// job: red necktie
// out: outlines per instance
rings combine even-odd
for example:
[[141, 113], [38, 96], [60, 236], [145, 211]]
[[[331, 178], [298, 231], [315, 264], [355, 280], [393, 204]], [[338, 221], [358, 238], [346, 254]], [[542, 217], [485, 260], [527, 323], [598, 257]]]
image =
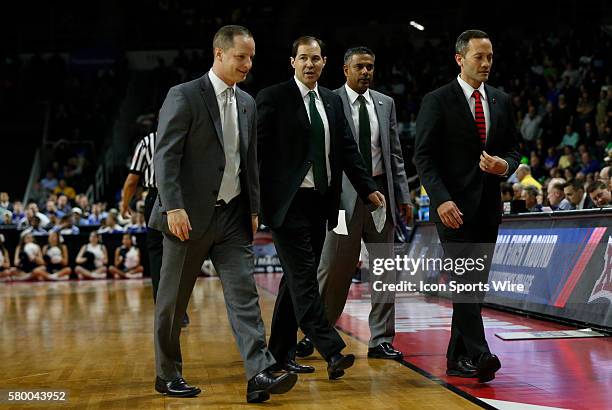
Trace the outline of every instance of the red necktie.
[[475, 99], [475, 122], [480, 139], [481, 143], [484, 145], [486, 142], [486, 125], [485, 118], [480, 92], [477, 90], [475, 90], [472, 95]]

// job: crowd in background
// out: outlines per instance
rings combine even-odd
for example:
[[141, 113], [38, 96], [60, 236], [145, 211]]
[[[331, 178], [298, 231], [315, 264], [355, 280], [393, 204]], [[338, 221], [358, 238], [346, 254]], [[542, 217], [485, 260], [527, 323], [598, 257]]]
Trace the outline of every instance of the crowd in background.
[[[583, 30], [559, 29], [555, 34], [544, 29], [533, 31], [528, 38], [515, 29], [491, 34], [494, 41], [494, 64], [489, 82], [511, 95], [520, 141], [521, 165], [515, 174], [501, 184], [500, 195], [520, 211], [535, 212], [609, 207], [611, 203], [610, 166], [612, 159], [612, 36], [598, 27]], [[85, 193], [93, 178], [93, 171], [99, 164], [98, 154], [124, 96], [131, 73], [124, 56], [118, 52], [105, 64], [87, 64], [87, 58], [56, 53], [23, 56], [7, 53], [0, 58], [0, 112], [8, 117], [21, 115], [25, 104], [45, 100], [51, 105], [48, 141], [42, 174], [31, 190], [28, 204], [0, 192], [0, 223], [3, 229], [14, 228], [20, 231], [21, 238], [47, 236], [51, 233], [78, 236], [85, 225], [88, 232], [133, 234], [145, 231], [141, 199], [131, 207], [136, 211], [127, 219], [118, 213], [118, 197], [109, 202], [91, 202], [93, 195]], [[425, 205], [412, 159], [417, 117], [422, 97], [428, 92], [453, 79], [458, 71], [453, 59], [452, 40], [439, 32], [439, 42], [422, 37], [410, 42], [390, 31], [366, 44], [376, 52], [376, 70], [373, 88], [393, 97], [396, 102], [398, 125], [407, 174], [415, 183], [411, 184], [415, 206]], [[207, 14], [198, 7], [175, 7], [174, 3], [158, 2], [149, 12], [147, 24], [174, 16], [182, 30], [200, 33], [204, 39], [222, 23], [240, 23], [247, 19], [257, 41], [258, 51], [252, 74], [241, 86], [253, 95], [262, 87], [283, 78], [283, 72], [289, 73], [289, 39], [286, 48], [278, 50], [278, 40], [261, 35], [279, 13], [268, 4], [230, 9], [219, 7]], [[170, 86], [199, 77], [211, 67], [212, 59], [208, 44], [203, 44], [201, 49], [187, 52], [182, 47], [172, 62], [159, 59], [151, 73], [152, 87], [150, 109], [136, 120], [132, 140], [124, 142], [132, 148], [144, 134], [156, 129], [155, 116]], [[327, 44], [328, 63], [320, 83], [330, 89], [342, 86], [342, 55], [345, 48], [357, 44], [345, 44], [323, 36]], [[158, 40], [147, 38], [162, 49], [163, 32]], [[16, 259], [11, 255], [12, 266]]]

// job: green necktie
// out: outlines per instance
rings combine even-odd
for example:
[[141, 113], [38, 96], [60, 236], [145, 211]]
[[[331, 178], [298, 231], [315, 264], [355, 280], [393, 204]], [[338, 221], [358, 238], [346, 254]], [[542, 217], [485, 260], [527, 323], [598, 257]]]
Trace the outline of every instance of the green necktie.
[[327, 190], [328, 184], [325, 143], [325, 134], [324, 125], [315, 103], [316, 93], [312, 90], [308, 92], [310, 99], [309, 107], [310, 113], [311, 131], [313, 154], [313, 169], [315, 188], [324, 194]]
[[359, 95], [358, 100], [360, 104], [359, 111], [359, 148], [370, 176], [372, 175], [372, 163], [371, 140], [371, 134], [370, 121], [366, 105], [366, 101], [363, 95]]

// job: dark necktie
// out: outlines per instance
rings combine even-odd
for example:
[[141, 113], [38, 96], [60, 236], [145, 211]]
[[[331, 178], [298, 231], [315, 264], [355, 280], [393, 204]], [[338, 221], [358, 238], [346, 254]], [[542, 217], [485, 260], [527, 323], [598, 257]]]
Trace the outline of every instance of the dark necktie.
[[309, 105], [311, 128], [311, 132], [313, 151], [313, 169], [315, 188], [322, 193], [326, 192], [328, 185], [325, 143], [325, 134], [324, 125], [316, 106], [316, 94], [312, 89], [309, 93], [310, 101]]
[[371, 140], [371, 132], [369, 116], [366, 105], [366, 101], [363, 95], [359, 95], [358, 100], [360, 104], [359, 111], [359, 148], [369, 174], [372, 175], [372, 163]]
[[475, 99], [475, 122], [480, 139], [482, 145], [485, 145], [486, 141], [486, 125], [485, 118], [480, 92], [477, 90], [475, 90], [472, 95]]

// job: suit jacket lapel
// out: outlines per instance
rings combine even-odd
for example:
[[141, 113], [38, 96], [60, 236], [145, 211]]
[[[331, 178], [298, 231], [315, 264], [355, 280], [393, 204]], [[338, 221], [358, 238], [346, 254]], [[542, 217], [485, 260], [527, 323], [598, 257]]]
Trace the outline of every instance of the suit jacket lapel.
[[389, 123], [387, 114], [391, 107], [385, 107], [383, 100], [378, 97], [371, 89], [370, 91], [370, 95], [372, 99], [374, 106], [379, 126], [379, 138], [383, 155], [383, 164], [386, 165], [385, 159], [390, 158]]
[[475, 122], [474, 117], [471, 111], [462, 89], [457, 80], [453, 80], [453, 84], [452, 88], [454, 96], [457, 100], [456, 103], [462, 112], [461, 116], [465, 121], [475, 139], [479, 139], [478, 133]]
[[310, 122], [308, 116], [300, 90], [295, 82], [295, 79], [291, 79], [289, 82], [289, 86], [293, 99], [293, 101], [296, 106], [296, 115], [299, 121], [307, 131], [310, 131]]
[[348, 95], [344, 86], [342, 86], [338, 91], [343, 103], [344, 114], [347, 120], [349, 126], [352, 132], [354, 138], [358, 143], [358, 135], [356, 131], [354, 122], [352, 118], [351, 104], [348, 98]]
[[242, 90], [237, 88], [236, 99], [238, 114], [239, 137], [240, 143], [240, 152], [242, 158], [246, 158], [247, 154], [247, 150], [250, 137], [248, 131], [248, 123], [247, 108], [245, 99]]
[[330, 155], [331, 155], [334, 144], [335, 137], [334, 136], [335, 125], [334, 120], [334, 112], [332, 107], [326, 97], [327, 97], [321, 87], [318, 87], [319, 95], [323, 103], [329, 127], [330, 139]]
[[499, 111], [498, 111], [496, 95], [492, 89], [485, 84], [485, 88], [487, 96], [487, 100], [489, 111], [490, 117], [489, 132], [487, 137], [486, 146], [489, 147], [495, 133], [498, 120]]
[[214, 89], [210, 81], [208, 73], [206, 73], [200, 80], [202, 97], [203, 97], [206, 106], [213, 120], [215, 128], [218, 138], [220, 144], [223, 148], [223, 138], [222, 127], [217, 99]]

